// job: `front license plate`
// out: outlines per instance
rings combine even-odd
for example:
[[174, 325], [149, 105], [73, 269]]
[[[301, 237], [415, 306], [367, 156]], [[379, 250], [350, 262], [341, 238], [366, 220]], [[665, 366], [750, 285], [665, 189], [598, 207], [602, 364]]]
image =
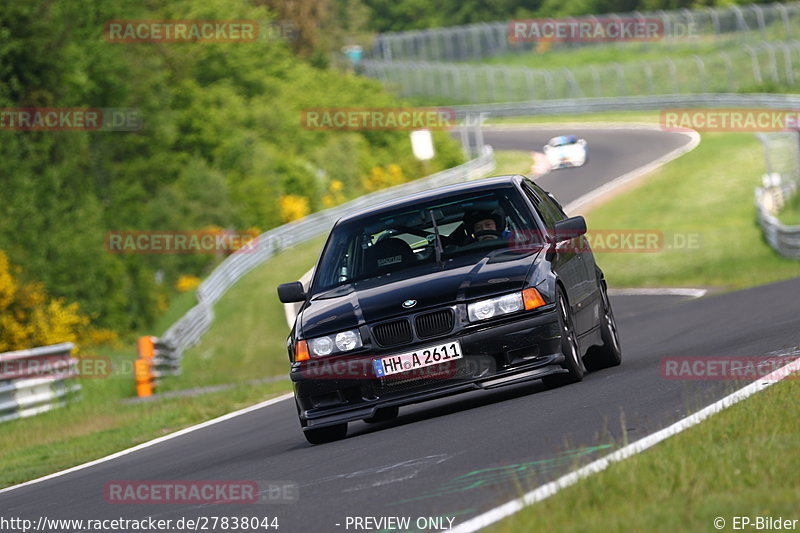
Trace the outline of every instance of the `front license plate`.
[[439, 364], [462, 358], [463, 356], [459, 341], [453, 341], [437, 345], [422, 348], [412, 352], [384, 357], [380, 359], [372, 360], [376, 377], [382, 377], [399, 373], [412, 371], [417, 369]]

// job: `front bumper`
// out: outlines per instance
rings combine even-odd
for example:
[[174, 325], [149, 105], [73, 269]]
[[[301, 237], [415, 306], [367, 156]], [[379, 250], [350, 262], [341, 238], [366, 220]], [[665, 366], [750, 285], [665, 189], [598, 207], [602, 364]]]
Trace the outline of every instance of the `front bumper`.
[[578, 167], [582, 166], [585, 162], [584, 160], [558, 160], [560, 161], [551, 162], [551, 169], [556, 170], [556, 169], [565, 168]]
[[[366, 355], [353, 355], [328, 364], [326, 371], [310, 371], [307, 365], [295, 365], [290, 374], [294, 387], [301, 424], [306, 428], [315, 428], [368, 418], [381, 408], [407, 405], [471, 390], [493, 388], [563, 372], [560, 331], [555, 306], [551, 304], [533, 313], [525, 313], [484, 324], [475, 324], [444, 337], [388, 350], [383, 349]], [[427, 368], [435, 370], [424, 375], [405, 376], [400, 374], [386, 378], [377, 378], [372, 369], [373, 359], [454, 340], [460, 341], [464, 357], [450, 363]]]

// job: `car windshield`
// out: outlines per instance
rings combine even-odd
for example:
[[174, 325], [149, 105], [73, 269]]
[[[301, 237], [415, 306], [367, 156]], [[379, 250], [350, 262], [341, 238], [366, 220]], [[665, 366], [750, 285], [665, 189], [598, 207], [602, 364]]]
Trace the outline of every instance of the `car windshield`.
[[551, 140], [551, 146], [556, 147], [563, 146], [571, 144], [575, 144], [577, 142], [577, 138], [573, 136], [561, 136], [563, 137], [558, 137]]
[[[535, 222], [516, 189], [504, 188], [490, 191], [432, 199], [410, 206], [364, 218], [359, 218], [336, 226], [321, 259], [312, 292], [316, 294], [353, 282], [413, 270], [413, 274], [421, 275], [442, 269], [445, 261], [454, 257], [475, 254], [483, 255], [500, 248], [520, 250], [519, 245], [540, 244], [542, 239]], [[441, 246], [437, 246], [432, 217], [435, 217]]]

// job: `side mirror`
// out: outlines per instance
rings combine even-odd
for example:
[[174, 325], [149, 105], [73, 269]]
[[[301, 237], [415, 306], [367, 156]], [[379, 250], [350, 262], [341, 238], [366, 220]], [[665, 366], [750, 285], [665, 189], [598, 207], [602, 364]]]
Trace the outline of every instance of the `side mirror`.
[[558, 243], [569, 240], [582, 235], [586, 234], [587, 230], [586, 222], [583, 216], [574, 216], [556, 222], [554, 226], [554, 242]]
[[305, 301], [307, 295], [304, 290], [302, 283], [296, 280], [295, 282], [285, 283], [278, 286], [277, 290], [279, 298], [282, 303], [292, 303]]

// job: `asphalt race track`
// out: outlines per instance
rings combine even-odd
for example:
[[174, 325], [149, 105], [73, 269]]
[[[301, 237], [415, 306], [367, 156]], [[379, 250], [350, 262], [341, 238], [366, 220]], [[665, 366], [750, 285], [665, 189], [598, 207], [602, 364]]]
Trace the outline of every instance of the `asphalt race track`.
[[[733, 382], [668, 380], [661, 377], [660, 360], [670, 356], [755, 356], [797, 345], [800, 322], [796, 301], [800, 290], [800, 278], [747, 290], [695, 299], [651, 296], [611, 297], [620, 328], [624, 359], [621, 367], [588, 374], [583, 382], [548, 391], [538, 381], [490, 391], [474, 392], [401, 409], [398, 420], [381, 424], [352, 423], [347, 439], [322, 446], [309, 446], [301, 434], [292, 400], [284, 401], [83, 470], [0, 494], [0, 514], [5, 516], [91, 519], [114, 518], [167, 518], [225, 516], [278, 516], [281, 533], [346, 532], [347, 517], [389, 516], [432, 517], [454, 517], [454, 525], [560, 475], [580, 463], [596, 459], [620, 445], [624, 434], [630, 442], [650, 433], [732, 391]], [[587, 130], [562, 131], [488, 132], [485, 139], [497, 149], [538, 150], [553, 135], [572, 132], [586, 139], [591, 153], [586, 167], [553, 172], [538, 181], [565, 204], [597, 186], [681, 146], [689, 138], [678, 134], [633, 129]], [[297, 503], [240, 505], [110, 504], [104, 500], [103, 485], [112, 480], [228, 480], [287, 481], [299, 484]]]

